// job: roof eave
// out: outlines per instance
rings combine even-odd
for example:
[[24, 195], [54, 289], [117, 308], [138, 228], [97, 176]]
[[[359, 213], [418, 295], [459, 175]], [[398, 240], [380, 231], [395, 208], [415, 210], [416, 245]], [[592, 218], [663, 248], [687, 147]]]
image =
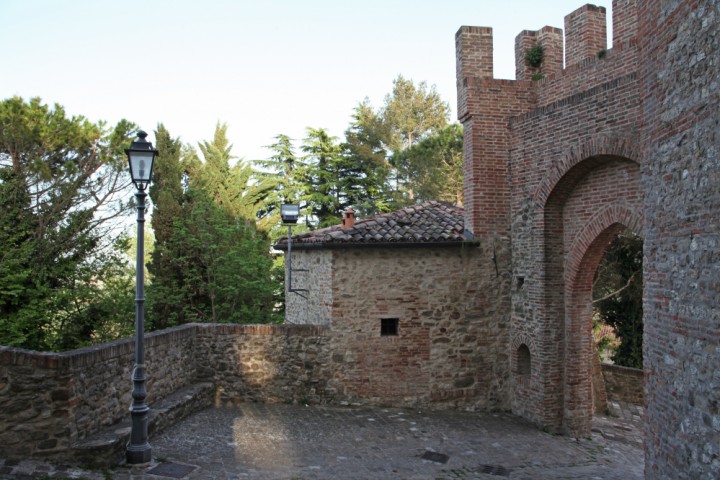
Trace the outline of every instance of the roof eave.
[[[477, 239], [470, 240], [423, 242], [327, 242], [297, 243], [293, 242], [292, 247], [293, 250], [339, 249], [374, 248], [425, 248], [430, 247], [434, 248], [441, 247], [458, 247], [479, 246], [481, 242]], [[287, 251], [287, 243], [281, 245], [277, 244], [273, 248], [283, 251]]]

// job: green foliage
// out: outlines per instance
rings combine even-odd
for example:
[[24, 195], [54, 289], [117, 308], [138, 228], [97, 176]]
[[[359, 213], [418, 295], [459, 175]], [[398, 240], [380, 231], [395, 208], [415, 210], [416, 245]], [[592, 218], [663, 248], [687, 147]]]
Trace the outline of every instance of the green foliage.
[[[306, 185], [305, 178], [307, 166], [302, 159], [296, 156], [291, 139], [286, 135], [281, 134], [275, 137], [276, 142], [268, 147], [273, 153], [267, 160], [257, 160], [253, 163], [260, 168], [254, 172], [254, 178], [257, 184], [263, 186], [262, 192], [263, 194], [257, 205], [258, 228], [266, 232], [273, 241], [286, 233], [280, 224], [280, 206], [287, 203], [299, 204], [305, 195]], [[305, 214], [309, 213], [306, 209]]]
[[608, 248], [597, 270], [593, 293], [598, 314], [605, 323], [614, 327], [621, 342], [613, 356], [613, 360], [616, 364], [635, 368], [642, 368], [642, 348], [643, 326], [642, 293], [642, 238], [630, 232], [624, 232]]
[[368, 100], [366, 99], [355, 108], [351, 124], [345, 133], [346, 141], [344, 145], [344, 151], [345, 161], [351, 166], [352, 174], [345, 180], [343, 187], [348, 198], [348, 202], [355, 210], [359, 216], [392, 211], [395, 206], [392, 200], [392, 190], [389, 186], [392, 167], [388, 160], [388, 154], [384, 142], [386, 128], [380, 116], [374, 112]]
[[[190, 190], [187, 195], [188, 207], [188, 218], [176, 218], [168, 247], [175, 253], [170, 260], [177, 273], [171, 280], [169, 286], [163, 279], [155, 277], [150, 289], [155, 296], [154, 305], [170, 303], [166, 311], [173, 323], [201, 322], [252, 323], [267, 321], [271, 312], [272, 286], [270, 282], [270, 272], [272, 261], [268, 253], [269, 247], [268, 241], [256, 232], [252, 225], [246, 225], [244, 219], [237, 218], [215, 203], [208, 193], [201, 190]], [[161, 320], [153, 317], [153, 327]]]
[[65, 350], [88, 344], [98, 335], [98, 325], [117, 318], [115, 313], [98, 320], [94, 313], [107, 307], [108, 278], [116, 274], [124, 260], [111, 241], [116, 219], [127, 211], [128, 203], [123, 201], [129, 185], [122, 148], [129, 143], [133, 125], [123, 120], [112, 129], [106, 129], [103, 123], [94, 124], [82, 117], [67, 117], [61, 106], [49, 107], [36, 98], [26, 102], [16, 97], [0, 102], [0, 242], [3, 246], [0, 262], [0, 344], [39, 350]]
[[159, 192], [153, 217], [156, 239], [149, 270], [153, 282], [148, 286], [149, 328], [157, 329], [188, 322], [223, 322], [246, 323], [271, 321], [274, 289], [270, 276], [272, 265], [267, 237], [257, 230], [254, 221], [261, 198], [258, 187], [250, 184], [252, 171], [250, 165], [240, 161], [231, 166], [231, 149], [226, 138], [226, 125], [218, 125], [212, 142], [204, 142], [199, 145], [205, 161], [200, 160], [195, 152], [181, 147], [179, 141], [172, 139], [161, 124], [156, 135], [159, 153], [156, 169], [156, 182]]
[[384, 106], [379, 115], [385, 128], [385, 142], [389, 149], [395, 152], [412, 147], [414, 145], [427, 135], [438, 131], [446, 126], [449, 115], [449, 106], [440, 97], [434, 86], [428, 89], [426, 82], [420, 82], [416, 88], [412, 81], [400, 75], [393, 81], [393, 91], [385, 97]]
[[344, 161], [342, 148], [336, 137], [332, 137], [323, 129], [308, 128], [306, 137], [303, 141], [301, 149], [305, 154], [304, 160], [308, 166], [305, 175], [306, 188], [303, 197], [311, 209], [312, 216], [317, 219], [317, 226], [321, 228], [340, 223], [339, 215], [341, 210], [347, 203], [344, 186], [348, 166]]
[[540, 43], [536, 43], [526, 51], [525, 56], [525, 60], [528, 65], [533, 68], [538, 68], [541, 66], [544, 56], [544, 51], [542, 46]]
[[266, 161], [256, 162], [262, 169], [259, 178], [273, 180], [274, 186], [259, 211], [259, 219], [275, 226], [270, 228], [272, 239], [286, 234], [279, 228], [278, 207], [285, 202], [302, 204], [308, 229], [339, 224], [341, 212], [352, 206], [359, 216], [387, 212], [418, 201], [430, 199], [444, 199], [461, 202], [462, 166], [462, 132], [459, 125], [447, 127], [449, 108], [436, 91], [422, 82], [417, 85], [400, 75], [394, 80], [392, 92], [385, 97], [383, 106], [375, 111], [367, 98], [356, 107], [343, 142], [329, 135], [324, 129], [310, 128], [300, 147], [304, 155], [300, 160], [295, 154], [290, 139], [283, 135], [277, 137], [278, 142], [270, 146], [275, 154]]
[[453, 124], [444, 128], [435, 134], [428, 136], [414, 146], [406, 150], [395, 153], [392, 158], [392, 162], [398, 169], [403, 177], [413, 179], [413, 186], [416, 201], [437, 200], [447, 201], [459, 204], [463, 204], [463, 130], [461, 125]]

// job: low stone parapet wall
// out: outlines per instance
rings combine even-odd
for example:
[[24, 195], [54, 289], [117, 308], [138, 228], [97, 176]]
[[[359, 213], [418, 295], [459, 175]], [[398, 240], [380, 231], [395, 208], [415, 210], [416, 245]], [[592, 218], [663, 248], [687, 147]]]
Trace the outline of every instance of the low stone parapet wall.
[[608, 401], [621, 401], [635, 404], [642, 405], [644, 401], [644, 375], [643, 370], [604, 363], [602, 363], [602, 369]]
[[196, 340], [196, 362], [199, 378], [216, 384], [216, 398], [218, 402], [239, 400], [263, 402], [326, 403], [332, 400], [334, 393], [328, 389], [329, 374], [327, 370], [329, 358], [329, 327], [313, 325], [249, 325], [227, 324], [202, 324], [198, 326]]
[[[215, 401], [245, 400], [275, 402], [325, 402], [330, 394], [323, 371], [328, 357], [326, 328], [314, 326], [268, 325], [189, 324], [145, 335], [145, 358], [149, 406], [185, 386], [198, 381], [210, 381], [216, 385]], [[77, 442], [128, 416], [132, 390], [131, 373], [134, 363], [135, 344], [132, 338], [62, 353], [47, 353], [0, 346], [0, 458], [61, 457]]]
[[[124, 339], [109, 343], [61, 353], [47, 353], [0, 346], [0, 458], [39, 456], [49, 457], [67, 451], [72, 444], [96, 432], [104, 426], [112, 425], [128, 414], [132, 391], [131, 374], [134, 365], [135, 339]], [[145, 339], [148, 403], [165, 396], [192, 381], [195, 377], [193, 337], [196, 327], [188, 325], [146, 335]]]

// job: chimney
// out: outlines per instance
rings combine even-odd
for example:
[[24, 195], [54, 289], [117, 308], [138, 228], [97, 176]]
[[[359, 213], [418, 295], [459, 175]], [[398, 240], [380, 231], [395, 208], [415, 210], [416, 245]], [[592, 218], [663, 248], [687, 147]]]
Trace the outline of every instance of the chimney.
[[353, 227], [355, 222], [355, 214], [354, 210], [349, 206], [345, 211], [343, 216], [342, 225], [342, 229], [349, 229]]

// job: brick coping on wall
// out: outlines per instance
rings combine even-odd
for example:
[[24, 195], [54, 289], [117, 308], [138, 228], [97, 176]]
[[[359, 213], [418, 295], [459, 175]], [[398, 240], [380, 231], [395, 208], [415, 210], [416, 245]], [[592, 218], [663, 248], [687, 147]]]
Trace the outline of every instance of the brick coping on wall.
[[[90, 365], [109, 359], [133, 353], [135, 346], [135, 338], [131, 337], [64, 352], [43, 352], [14, 347], [0, 346], [0, 366], [30, 366], [36, 368], [59, 370]], [[230, 334], [273, 335], [321, 336], [327, 335], [328, 327], [315, 325], [269, 324], [234, 324], [212, 323], [190, 323], [144, 334], [145, 349], [149, 349], [156, 345], [195, 336], [200, 330], [215, 329], [217, 333]]]

